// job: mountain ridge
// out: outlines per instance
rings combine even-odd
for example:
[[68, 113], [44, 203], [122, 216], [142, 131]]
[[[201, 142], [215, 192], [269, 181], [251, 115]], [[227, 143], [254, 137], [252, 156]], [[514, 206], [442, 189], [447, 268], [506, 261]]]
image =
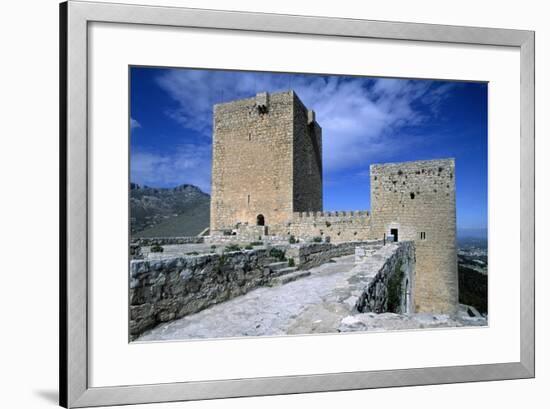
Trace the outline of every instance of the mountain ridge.
[[210, 225], [210, 195], [204, 192], [198, 187], [191, 184], [184, 184], [171, 188], [153, 187], [130, 182], [130, 231], [132, 237], [155, 237], [191, 236], [196, 235]]

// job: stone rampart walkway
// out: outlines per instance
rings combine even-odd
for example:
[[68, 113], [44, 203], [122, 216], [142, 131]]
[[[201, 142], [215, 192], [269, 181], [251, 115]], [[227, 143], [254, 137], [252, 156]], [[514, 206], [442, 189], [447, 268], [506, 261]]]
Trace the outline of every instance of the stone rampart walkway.
[[389, 245], [383, 247], [360, 264], [355, 264], [355, 255], [340, 257], [318, 267], [310, 269], [311, 275], [280, 286], [257, 288], [243, 295], [174, 321], [162, 324], [144, 333], [135, 341], [151, 341], [252, 336], [270, 336], [296, 334], [332, 333], [340, 331], [393, 330], [444, 327], [488, 325], [486, 318], [480, 316], [470, 317], [465, 306], [461, 306], [461, 313], [456, 317], [438, 314], [420, 314], [402, 315], [390, 313], [381, 314], [367, 313], [357, 314], [354, 307], [362, 290], [366, 278], [372, 275], [394, 249]]
[[[199, 312], [171, 322], [160, 325], [144, 333], [137, 341], [163, 340], [271, 335], [282, 335], [296, 333], [336, 332], [342, 318], [348, 315], [355, 302], [349, 293], [349, 285], [347, 280], [354, 265], [354, 255], [337, 258], [331, 262], [310, 270], [312, 275], [281, 286], [258, 288], [246, 294]], [[350, 306], [346, 308], [345, 300], [349, 298]]]

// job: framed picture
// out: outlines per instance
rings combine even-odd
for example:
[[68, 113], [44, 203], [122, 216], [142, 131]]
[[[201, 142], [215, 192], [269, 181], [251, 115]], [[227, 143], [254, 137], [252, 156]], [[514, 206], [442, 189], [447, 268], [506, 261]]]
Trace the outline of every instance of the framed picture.
[[60, 405], [67, 407], [112, 405], [525, 378], [534, 377], [534, 32], [526, 31], [69, 1], [60, 5], [61, 87], [61, 138]]

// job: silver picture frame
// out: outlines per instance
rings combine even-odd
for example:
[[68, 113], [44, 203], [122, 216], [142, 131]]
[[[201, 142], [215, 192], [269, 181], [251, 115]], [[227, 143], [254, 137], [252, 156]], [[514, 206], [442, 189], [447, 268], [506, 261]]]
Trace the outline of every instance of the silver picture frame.
[[[535, 33], [531, 31], [333, 18], [251, 13], [150, 6], [69, 1], [60, 5], [60, 221], [60, 404], [65, 407], [82, 407], [301, 393], [434, 384], [528, 378], [535, 377], [534, 317], [535, 313], [534, 270], [535, 210], [534, 137]], [[342, 37], [368, 38], [514, 47], [520, 50], [521, 187], [520, 286], [520, 361], [491, 364], [340, 373], [323, 373], [314, 375], [273, 377], [211, 381], [101, 387], [90, 387], [88, 376], [88, 150], [88, 70], [88, 24], [92, 22], [99, 22], [201, 28]]]

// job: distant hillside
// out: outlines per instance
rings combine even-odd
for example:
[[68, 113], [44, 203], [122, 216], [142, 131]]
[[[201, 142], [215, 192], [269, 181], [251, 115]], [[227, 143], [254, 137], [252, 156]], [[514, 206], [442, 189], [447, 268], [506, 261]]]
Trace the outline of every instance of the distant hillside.
[[458, 240], [459, 248], [457, 253], [458, 265], [459, 299], [460, 303], [473, 306], [482, 314], [487, 314], [488, 308], [488, 264], [487, 241], [485, 238], [464, 238]]
[[131, 236], [136, 237], [148, 237], [191, 236], [196, 235], [209, 226], [210, 196], [195, 186], [186, 184], [173, 188], [156, 188], [130, 183], [130, 204]]

